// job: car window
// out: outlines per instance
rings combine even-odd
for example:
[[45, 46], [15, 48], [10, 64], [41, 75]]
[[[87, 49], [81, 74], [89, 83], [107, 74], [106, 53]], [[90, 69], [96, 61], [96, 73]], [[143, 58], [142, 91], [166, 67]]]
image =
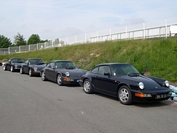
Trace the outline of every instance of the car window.
[[104, 75], [104, 73], [110, 73], [110, 67], [108, 66], [100, 66], [99, 69], [98, 74], [100, 74]]
[[93, 71], [90, 72], [94, 73], [98, 73], [98, 67], [97, 67], [91, 70]]
[[132, 65], [126, 64], [115, 64], [111, 66], [112, 71], [112, 75], [115, 76], [126, 75], [130, 73], [139, 73]]
[[44, 64], [44, 61], [41, 59], [30, 59], [29, 62], [31, 65], [39, 65]]
[[50, 68], [55, 66], [55, 64], [56, 63], [53, 62], [49, 63], [47, 67], [49, 67]]
[[28, 62], [28, 60], [26, 60], [25, 63], [26, 65]]
[[73, 62], [69, 61], [60, 61], [56, 62], [56, 68], [63, 68], [72, 69], [76, 68]]

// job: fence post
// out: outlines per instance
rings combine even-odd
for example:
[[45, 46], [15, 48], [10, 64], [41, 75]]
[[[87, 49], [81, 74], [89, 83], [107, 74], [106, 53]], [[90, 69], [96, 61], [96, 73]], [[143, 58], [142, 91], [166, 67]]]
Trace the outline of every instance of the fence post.
[[126, 31], [126, 39], [128, 39], [127, 32], [127, 26], [125, 27]]
[[8, 47], [8, 54], [10, 54], [10, 47]]
[[165, 36], [167, 39], [167, 20], [165, 18]]
[[143, 37], [145, 40], [145, 23], [143, 23]]

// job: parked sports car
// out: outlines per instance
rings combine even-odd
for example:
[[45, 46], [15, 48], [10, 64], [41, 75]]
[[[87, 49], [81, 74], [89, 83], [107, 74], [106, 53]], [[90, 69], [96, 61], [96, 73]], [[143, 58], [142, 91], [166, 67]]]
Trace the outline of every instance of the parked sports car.
[[20, 73], [23, 74], [24, 73], [29, 75], [30, 76], [36, 75], [40, 75], [40, 72], [46, 65], [42, 59], [38, 58], [30, 58], [26, 60], [24, 65], [22, 65], [22, 67], [20, 69]]
[[48, 80], [55, 82], [57, 82], [57, 83], [59, 86], [69, 84], [78, 84], [79, 86], [78, 82], [81, 76], [87, 72], [88, 71], [84, 70], [76, 68], [76, 67], [72, 61], [62, 60], [53, 60], [55, 61], [51, 61], [41, 72], [41, 78], [43, 81]]
[[80, 78], [79, 84], [84, 87], [83, 88], [84, 92], [90, 94], [88, 93], [99, 92], [108, 95], [112, 96], [117, 97], [121, 103], [126, 105], [135, 102], [142, 102], [159, 101], [169, 99], [170, 95], [171, 95], [171, 91], [169, 87], [169, 82], [163, 79], [155, 77], [147, 77], [137, 71], [131, 64], [117, 63], [103, 63], [105, 64], [100, 64], [96, 66]]
[[24, 60], [20, 58], [13, 58], [9, 59], [3, 66], [3, 70], [5, 71], [8, 70], [12, 72], [17, 71], [19, 71], [21, 67], [24, 63]]

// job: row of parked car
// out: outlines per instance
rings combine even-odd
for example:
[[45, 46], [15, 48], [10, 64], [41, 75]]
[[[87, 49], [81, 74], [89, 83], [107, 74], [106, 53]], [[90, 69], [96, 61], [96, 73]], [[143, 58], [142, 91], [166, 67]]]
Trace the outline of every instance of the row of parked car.
[[130, 64], [122, 63], [105, 63], [97, 65], [89, 71], [78, 68], [75, 65], [72, 61], [64, 60], [54, 60], [46, 64], [41, 58], [30, 58], [24, 61], [20, 58], [10, 58], [3, 66], [4, 71], [8, 70], [12, 72], [14, 71], [18, 71], [22, 74], [27, 74], [30, 76], [39, 75], [43, 81], [47, 80], [55, 82], [60, 86], [63, 85], [74, 84], [78, 84], [83, 87], [84, 93], [90, 94], [96, 92], [102, 93], [110, 96], [117, 97], [121, 103], [126, 105], [135, 102], [146, 102], [159, 101], [166, 100], [170, 98], [172, 93], [169, 87], [169, 82], [161, 78], [146, 76], [142, 73], [138, 72], [134, 66]]

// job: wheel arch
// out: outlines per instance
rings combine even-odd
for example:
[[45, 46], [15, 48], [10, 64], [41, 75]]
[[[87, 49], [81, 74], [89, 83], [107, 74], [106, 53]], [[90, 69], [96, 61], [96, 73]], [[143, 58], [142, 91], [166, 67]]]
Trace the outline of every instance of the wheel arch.
[[130, 85], [129, 85], [125, 83], [120, 83], [119, 85], [118, 83], [117, 89], [116, 93], [117, 92], [118, 95], [119, 89], [123, 86], [127, 86], [130, 90], [131, 92], [131, 88]]

